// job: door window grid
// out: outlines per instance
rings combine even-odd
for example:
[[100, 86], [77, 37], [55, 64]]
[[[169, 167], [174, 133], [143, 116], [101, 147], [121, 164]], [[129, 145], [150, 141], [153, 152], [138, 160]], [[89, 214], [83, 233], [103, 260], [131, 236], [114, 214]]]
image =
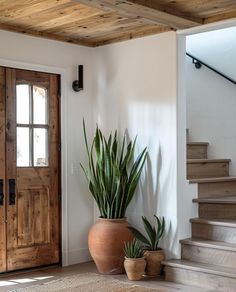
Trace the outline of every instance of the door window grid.
[[[16, 113], [17, 113], [16, 117], [17, 123], [16, 122], [17, 132], [17, 167], [46, 167], [49, 165], [48, 152], [48, 134], [49, 130], [48, 119], [48, 98], [47, 89], [45, 88], [29, 84], [18, 84], [16, 90]], [[37, 100], [37, 99], [41, 98], [41, 105]], [[36, 109], [35, 104], [40, 107]], [[35, 113], [37, 116], [36, 120], [34, 117]], [[29, 97], [27, 102], [26, 94]], [[20, 135], [22, 131], [25, 135]], [[43, 122], [38, 124], [37, 121]], [[39, 115], [42, 115], [41, 119]], [[42, 101], [44, 99], [44, 104]], [[21, 102], [24, 101], [24, 104]], [[22, 112], [24, 113], [22, 116]]]

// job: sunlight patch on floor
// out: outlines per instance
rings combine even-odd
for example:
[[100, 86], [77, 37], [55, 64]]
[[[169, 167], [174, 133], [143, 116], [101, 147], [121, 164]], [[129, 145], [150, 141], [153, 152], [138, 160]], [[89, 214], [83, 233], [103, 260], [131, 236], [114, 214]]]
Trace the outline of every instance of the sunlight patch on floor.
[[55, 276], [44, 276], [40, 277], [25, 278], [17, 279], [12, 279], [8, 281], [0, 281], [0, 287], [9, 286], [20, 284], [24, 284], [34, 282], [41, 281], [53, 278]]
[[0, 281], [0, 287], [7, 286], [16, 285], [18, 284], [10, 281]]
[[19, 283], [20, 284], [29, 283], [37, 281], [38, 280], [30, 279], [25, 278], [26, 279], [24, 279], [10, 280], [13, 282]]
[[32, 279], [39, 280], [44, 280], [49, 279], [55, 277], [53, 276], [45, 276], [41, 277], [35, 277]]

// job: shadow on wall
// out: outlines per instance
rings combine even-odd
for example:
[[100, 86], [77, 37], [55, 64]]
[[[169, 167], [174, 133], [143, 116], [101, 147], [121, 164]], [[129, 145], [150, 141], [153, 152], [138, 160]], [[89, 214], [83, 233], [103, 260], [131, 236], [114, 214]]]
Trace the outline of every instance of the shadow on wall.
[[143, 207], [143, 214], [148, 217], [150, 217], [152, 213], [153, 214], [157, 214], [158, 212], [158, 203], [159, 183], [159, 179], [162, 163], [161, 152], [159, 148], [158, 152], [157, 161], [157, 170], [156, 177], [157, 181], [156, 185], [154, 185], [152, 169], [151, 160], [149, 155], [148, 154], [147, 161], [147, 167], [145, 170], [144, 180], [142, 185], [140, 185], [140, 192], [145, 196], [142, 207]]
[[[164, 238], [160, 242], [160, 246], [166, 250], [166, 255], [169, 259], [175, 257], [175, 254], [171, 251], [175, 250], [174, 246], [177, 240], [177, 231], [172, 226], [171, 220], [164, 215], [159, 205], [161, 190], [167, 191], [168, 189], [169, 180], [167, 178], [161, 188], [160, 185], [160, 177], [162, 169], [162, 159], [161, 150], [159, 146], [156, 160], [155, 161], [151, 159], [149, 154], [148, 154], [145, 168], [138, 187], [137, 194], [132, 201], [127, 213], [128, 213], [129, 222], [135, 227], [145, 233], [143, 225], [141, 221], [141, 216], [146, 216], [152, 223], [156, 222], [153, 216], [154, 214], [158, 215], [165, 216], [166, 222], [166, 229]], [[155, 169], [155, 171], [152, 170]]]

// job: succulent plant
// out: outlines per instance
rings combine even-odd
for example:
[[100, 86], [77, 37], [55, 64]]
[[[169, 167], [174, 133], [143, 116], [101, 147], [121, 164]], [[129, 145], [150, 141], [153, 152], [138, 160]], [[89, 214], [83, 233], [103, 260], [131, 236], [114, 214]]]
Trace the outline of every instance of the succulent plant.
[[139, 241], [138, 242], [135, 238], [130, 242], [125, 242], [124, 247], [124, 252], [126, 257], [129, 258], [142, 258], [143, 256], [143, 252], [142, 247]]

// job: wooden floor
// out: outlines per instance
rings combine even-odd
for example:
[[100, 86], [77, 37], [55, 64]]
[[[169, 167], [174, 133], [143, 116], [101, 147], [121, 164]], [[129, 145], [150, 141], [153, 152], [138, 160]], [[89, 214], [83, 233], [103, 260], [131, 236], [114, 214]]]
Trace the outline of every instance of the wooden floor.
[[[0, 275], [0, 291], [7, 291], [20, 288], [27, 287], [44, 282], [48, 282], [59, 278], [63, 276], [68, 276], [73, 275], [90, 272], [97, 273], [94, 263], [90, 262], [88, 263], [80, 264], [67, 267], [64, 268], [60, 267], [55, 267], [45, 268], [37, 270], [31, 271], [24, 271], [13, 274], [5, 274]], [[160, 289], [164, 292], [167, 291], [171, 291], [198, 292], [211, 291], [192, 287], [184, 286], [184, 285], [166, 282], [161, 278], [152, 278], [150, 279], [145, 279], [141, 281], [134, 283], [147, 287], [154, 288]], [[116, 275], [114, 276], [107, 276], [109, 277], [113, 277], [122, 281], [128, 281], [126, 275]], [[95, 292], [99, 292], [98, 290]]]

